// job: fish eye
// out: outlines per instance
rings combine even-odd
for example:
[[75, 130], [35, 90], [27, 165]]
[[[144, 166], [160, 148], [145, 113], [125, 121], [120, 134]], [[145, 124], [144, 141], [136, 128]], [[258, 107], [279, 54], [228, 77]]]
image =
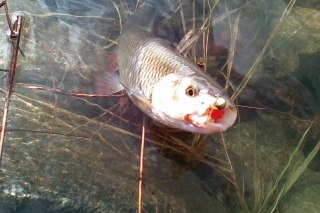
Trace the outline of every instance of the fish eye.
[[190, 85], [189, 85], [186, 90], [186, 94], [191, 97], [193, 97], [197, 95], [198, 91], [196, 86]]

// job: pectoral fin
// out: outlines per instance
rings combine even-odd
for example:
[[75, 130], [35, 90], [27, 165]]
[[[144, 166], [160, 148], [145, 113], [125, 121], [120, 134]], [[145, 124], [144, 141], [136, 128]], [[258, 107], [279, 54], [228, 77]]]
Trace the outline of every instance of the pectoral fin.
[[127, 92], [128, 95], [134, 104], [139, 108], [145, 113], [149, 115], [153, 114], [152, 113], [152, 105], [151, 100], [148, 99], [143, 95], [137, 92], [133, 91], [128, 88], [124, 86], [123, 86]]

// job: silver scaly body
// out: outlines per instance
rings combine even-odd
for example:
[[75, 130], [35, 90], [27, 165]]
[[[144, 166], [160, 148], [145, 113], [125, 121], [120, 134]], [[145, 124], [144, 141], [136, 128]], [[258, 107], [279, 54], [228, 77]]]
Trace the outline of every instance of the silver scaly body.
[[230, 99], [221, 86], [212, 78], [189, 59], [175, 52], [173, 48], [163, 40], [157, 37], [152, 33], [153, 25], [162, 16], [158, 14], [162, 6], [163, 1], [149, 0], [139, 12], [129, 17], [122, 30], [117, 51], [117, 62], [119, 70], [119, 74], [107, 72], [102, 77], [97, 79], [96, 84], [97, 91], [100, 93], [111, 94], [120, 90], [125, 89], [128, 95], [135, 105], [154, 120], [162, 124], [170, 127], [195, 133], [208, 134], [216, 132], [224, 131], [233, 124], [237, 116], [237, 111], [234, 104]]

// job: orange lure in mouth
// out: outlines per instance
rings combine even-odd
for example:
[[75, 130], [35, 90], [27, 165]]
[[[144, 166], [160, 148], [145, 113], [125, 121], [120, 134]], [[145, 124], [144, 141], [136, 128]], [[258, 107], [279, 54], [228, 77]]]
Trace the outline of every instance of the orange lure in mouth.
[[220, 109], [208, 108], [206, 113], [209, 115], [210, 115], [211, 119], [215, 122], [223, 117], [224, 113], [224, 111]]
[[[205, 102], [201, 102], [200, 106], [191, 114], [187, 113], [184, 117], [184, 121], [188, 124], [193, 126], [193, 128], [198, 128], [207, 129], [207, 132], [217, 132], [227, 130], [229, 124], [234, 122], [236, 115], [235, 109], [228, 99], [218, 94], [213, 97], [211, 104], [205, 104]], [[202, 130], [197, 132], [206, 133], [206, 131]], [[201, 108], [206, 105], [206, 109]]]

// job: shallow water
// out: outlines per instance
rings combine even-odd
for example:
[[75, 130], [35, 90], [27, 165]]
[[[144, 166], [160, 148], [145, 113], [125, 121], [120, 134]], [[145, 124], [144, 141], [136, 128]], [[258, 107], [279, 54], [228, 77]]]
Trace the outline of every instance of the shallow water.
[[[228, 60], [232, 69], [229, 90], [231, 96], [251, 69], [253, 74], [235, 102], [239, 105], [239, 117], [235, 125], [222, 134], [218, 133], [206, 137], [161, 129], [134, 107], [125, 94], [112, 97], [91, 97], [94, 77], [104, 71], [108, 56], [116, 44], [120, 31], [119, 16], [123, 22], [136, 7], [136, 1], [63, 0], [41, 0], [25, 1], [16, 0], [8, 2], [10, 12], [24, 11], [14, 14], [22, 14], [25, 19], [20, 47], [25, 56], [19, 55], [13, 92], [11, 98], [0, 173], [0, 212], [137, 212], [140, 150], [143, 121], [145, 117], [146, 135], [146, 146], [144, 151], [143, 212], [274, 212], [320, 212], [316, 197], [320, 197], [319, 154], [315, 155], [300, 178], [289, 187], [293, 172], [300, 166], [318, 143], [320, 138], [319, 104], [320, 100], [320, 76], [318, 59], [320, 50], [320, 19], [317, 2], [298, 1], [270, 40], [269, 44], [262, 56], [258, 58], [280, 20], [288, 2], [276, 1], [220, 1], [210, 17], [212, 24], [204, 37], [200, 36], [199, 43], [188, 56], [197, 61], [203, 56], [202, 40], [208, 38], [208, 54], [205, 69], [224, 86]], [[168, 11], [172, 17], [157, 27], [156, 33], [176, 45], [193, 25], [199, 29], [209, 11], [207, 2], [212, 6], [215, 1], [202, 1], [188, 1], [176, 12]], [[12, 49], [5, 35], [8, 27], [2, 10], [0, 18], [1, 31], [0, 60], [1, 69], [9, 69]], [[1, 72], [1, 99], [3, 103], [8, 73]], [[294, 157], [290, 158], [303, 134], [312, 123], [312, 126]], [[281, 180], [277, 179], [291, 159], [290, 165]], [[283, 185], [289, 192], [280, 195]], [[234, 54], [234, 60], [230, 59], [230, 49]], [[183, 14], [185, 25], [181, 19]]]

